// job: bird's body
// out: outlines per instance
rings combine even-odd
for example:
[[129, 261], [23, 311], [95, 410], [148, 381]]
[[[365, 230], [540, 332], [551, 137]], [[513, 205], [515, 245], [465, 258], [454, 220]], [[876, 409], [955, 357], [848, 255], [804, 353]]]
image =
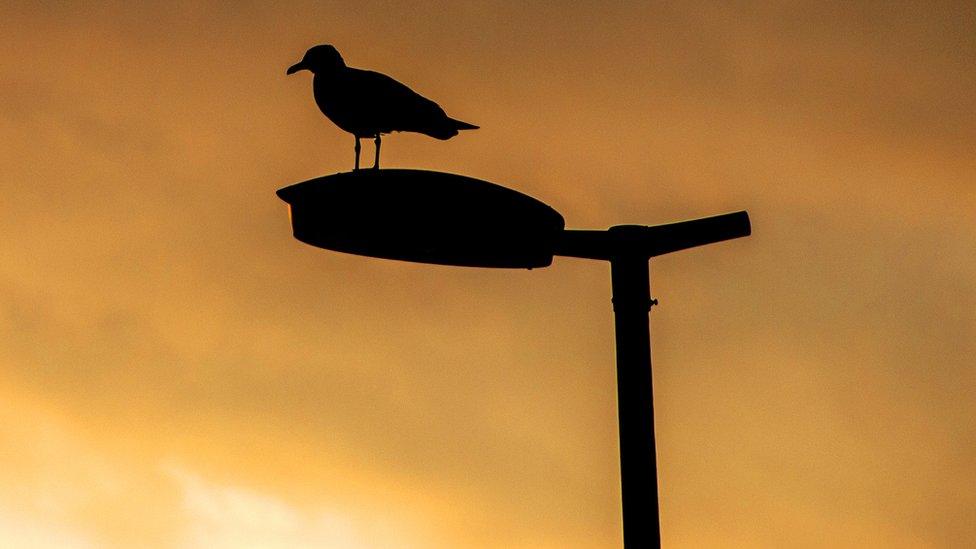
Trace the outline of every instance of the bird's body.
[[315, 101], [322, 112], [341, 129], [360, 137], [373, 137], [377, 134], [386, 134], [396, 131], [407, 131], [421, 133], [440, 139], [447, 139], [458, 134], [458, 129], [467, 129], [469, 125], [449, 118], [437, 104], [414, 92], [406, 86], [383, 74], [352, 68], [347, 68], [337, 75], [314, 75], [313, 86]]
[[301, 62], [289, 68], [288, 74], [304, 69], [310, 70], [314, 73], [313, 88], [315, 101], [322, 113], [340, 128], [354, 135], [356, 139], [356, 170], [359, 166], [359, 139], [370, 137], [376, 140], [376, 161], [373, 167], [378, 169], [380, 136], [387, 133], [404, 131], [421, 133], [438, 139], [445, 140], [457, 135], [460, 130], [478, 128], [473, 125], [450, 118], [436, 103], [418, 94], [403, 84], [387, 76], [377, 72], [347, 67], [333, 46], [316, 46], [308, 51]]

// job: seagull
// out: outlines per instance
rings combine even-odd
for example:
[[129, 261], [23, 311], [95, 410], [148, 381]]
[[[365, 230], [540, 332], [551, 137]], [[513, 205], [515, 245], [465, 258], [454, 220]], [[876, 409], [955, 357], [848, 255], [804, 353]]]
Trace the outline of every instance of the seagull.
[[321, 112], [341, 129], [355, 135], [355, 170], [359, 170], [360, 139], [372, 137], [375, 142], [375, 158], [373, 168], [379, 169], [381, 135], [396, 131], [418, 132], [444, 141], [458, 134], [460, 130], [479, 129], [477, 126], [448, 117], [441, 107], [390, 77], [377, 72], [348, 67], [333, 45], [318, 45], [308, 49], [301, 61], [286, 69], [287, 76], [305, 69], [313, 73], [313, 89], [315, 101]]

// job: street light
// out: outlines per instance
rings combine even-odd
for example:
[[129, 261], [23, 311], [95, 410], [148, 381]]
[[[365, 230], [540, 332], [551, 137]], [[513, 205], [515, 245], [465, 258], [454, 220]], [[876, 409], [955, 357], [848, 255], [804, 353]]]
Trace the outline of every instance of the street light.
[[649, 258], [710, 243], [747, 236], [752, 232], [746, 211], [654, 226], [620, 225], [604, 230], [566, 230], [563, 216], [542, 202], [513, 190], [473, 178], [439, 172], [397, 169], [393, 170], [360, 170], [317, 178], [278, 190], [278, 196], [288, 203], [294, 236], [300, 241], [329, 250], [389, 259], [457, 266], [505, 268], [540, 268], [550, 265], [554, 255], [610, 261], [615, 327], [624, 547], [631, 549], [660, 547], [660, 540], [648, 309], [654, 304], [649, 293]]

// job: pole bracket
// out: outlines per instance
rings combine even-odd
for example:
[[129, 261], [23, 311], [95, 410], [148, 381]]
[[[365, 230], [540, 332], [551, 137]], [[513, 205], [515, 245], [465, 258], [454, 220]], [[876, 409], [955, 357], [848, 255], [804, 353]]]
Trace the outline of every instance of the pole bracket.
[[650, 311], [652, 307], [660, 304], [657, 298], [652, 299], [648, 298], [643, 304], [638, 303], [634, 303], [632, 299], [622, 301], [618, 299], [611, 299], [614, 311], [631, 310], [641, 310]]

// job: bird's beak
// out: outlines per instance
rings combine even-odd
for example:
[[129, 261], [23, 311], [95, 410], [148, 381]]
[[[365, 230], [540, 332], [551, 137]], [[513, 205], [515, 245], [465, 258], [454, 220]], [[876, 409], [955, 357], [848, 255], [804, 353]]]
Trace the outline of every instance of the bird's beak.
[[293, 65], [287, 69], [286, 74], [290, 75], [301, 70], [306, 70], [306, 67], [302, 64], [304, 63], [300, 62]]

